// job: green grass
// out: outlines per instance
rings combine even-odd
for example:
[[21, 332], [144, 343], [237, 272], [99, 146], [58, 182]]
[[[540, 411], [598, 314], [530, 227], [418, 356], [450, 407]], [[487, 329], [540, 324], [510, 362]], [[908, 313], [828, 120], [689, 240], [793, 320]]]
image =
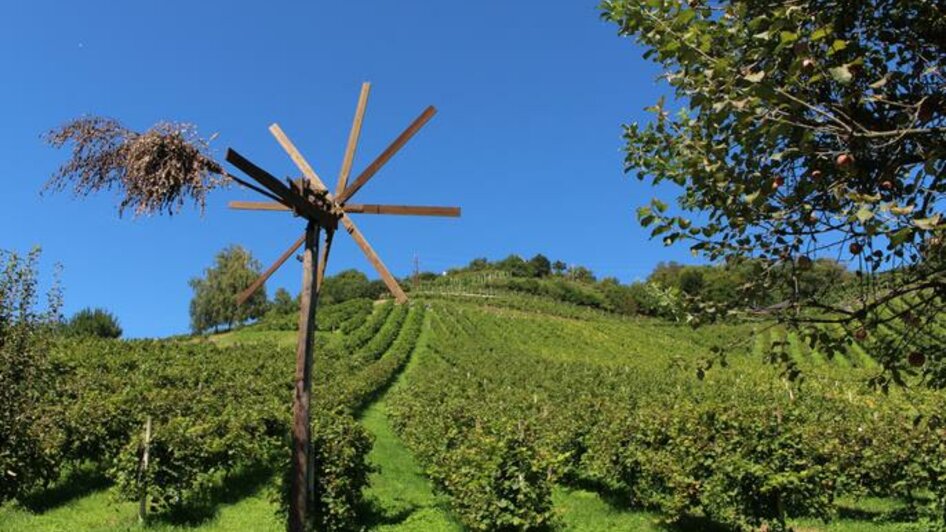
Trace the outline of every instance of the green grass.
[[[376, 439], [368, 459], [378, 470], [371, 475], [370, 486], [366, 493], [371, 509], [365, 517], [366, 524], [377, 530], [409, 532], [414, 531], [457, 531], [463, 529], [450, 515], [445, 498], [435, 495], [431, 485], [409, 451], [397, 437], [392, 429], [386, 409], [385, 395], [366, 409], [360, 421]], [[416, 349], [404, 372], [392, 386], [396, 387], [415, 366], [416, 357], [424, 351], [429, 333], [429, 324], [425, 323]]]
[[142, 529], [159, 531], [198, 530], [210, 532], [244, 530], [281, 532], [285, 527], [266, 491], [255, 479], [240, 478], [228, 492], [221, 492], [212, 506], [195, 515], [151, 515], [145, 526], [139, 523], [137, 515], [138, 503], [117, 500], [100, 477], [83, 472], [78, 474], [68, 475], [58, 484], [33, 496], [20, 505], [10, 503], [0, 507], [0, 532], [38, 531], [42, 532], [107, 531]]
[[575, 488], [558, 486], [553, 492], [553, 503], [559, 515], [560, 522], [565, 529], [584, 532], [609, 531], [657, 531], [662, 529], [657, 525], [657, 515], [647, 512], [622, 509], [612, 506], [607, 502], [596, 492]]

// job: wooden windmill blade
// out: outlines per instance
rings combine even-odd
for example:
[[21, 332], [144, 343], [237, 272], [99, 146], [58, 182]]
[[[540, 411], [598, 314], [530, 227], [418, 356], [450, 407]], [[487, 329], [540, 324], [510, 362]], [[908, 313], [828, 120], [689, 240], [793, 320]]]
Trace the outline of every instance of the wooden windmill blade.
[[407, 297], [396, 280], [350, 218], [343, 213], [340, 220], [348, 233], [352, 236], [356, 243], [376, 270], [386, 286], [395, 298], [396, 302], [401, 303], [407, 302]]
[[[349, 203], [342, 207], [345, 212], [351, 214], [398, 215], [431, 216], [438, 217], [460, 217], [462, 208], [455, 206], [427, 206], [405, 205], [369, 204], [357, 204]], [[277, 211], [286, 212], [291, 210], [290, 208], [278, 203], [272, 202], [242, 201], [231, 201], [227, 204], [231, 209], [242, 210]]]
[[283, 131], [277, 123], [270, 124], [269, 130], [302, 173], [316, 189], [323, 191], [327, 191], [328, 189], [314, 170]]
[[306, 237], [304, 233], [300, 238], [295, 241], [287, 250], [244, 291], [237, 295], [236, 300], [238, 305], [241, 305], [247, 301], [251, 295], [261, 288], [263, 285], [272, 275], [280, 267], [302, 246]]
[[277, 211], [289, 211], [292, 210], [288, 207], [279, 203], [272, 202], [252, 201], [228, 201], [228, 207], [232, 209], [241, 210]]
[[[360, 135], [371, 87], [370, 83], [363, 82], [361, 89], [346, 147], [336, 187], [335, 193], [336, 197], [344, 191], [352, 166]], [[335, 231], [330, 229], [326, 231], [325, 244], [322, 251], [316, 278], [317, 291], [321, 290]]]
[[462, 214], [460, 207], [452, 206], [424, 206], [402, 205], [360, 204], [347, 204], [342, 207], [346, 213], [369, 214], [407, 215], [424, 216], [449, 217], [458, 217]]
[[[327, 187], [311, 166], [284, 132], [277, 123], [272, 123], [269, 130], [286, 152], [308, 181], [314, 185], [318, 190], [328, 192]], [[326, 241], [317, 264], [317, 272], [315, 281], [316, 293], [320, 293], [327, 259], [334, 231], [332, 228], [326, 228]], [[332, 201], [331, 195], [327, 195], [329, 201]]]
[[228, 149], [226, 160], [240, 169], [290, 206], [298, 213], [306, 218], [323, 226], [334, 226], [337, 221], [327, 212], [284, 184], [279, 180], [232, 149]]
[[336, 200], [339, 204], [343, 204], [353, 195], [364, 186], [367, 181], [372, 177], [436, 114], [436, 108], [430, 105], [361, 173], [351, 185], [347, 186], [345, 190], [339, 194]]
[[[351, 220], [343, 213], [340, 219], [348, 232], [376, 270], [399, 304], [407, 301], [407, 297], [383, 262]], [[328, 200], [332, 203], [333, 199], [318, 175], [279, 126], [275, 123], [270, 126], [270, 131], [290, 157], [294, 163], [316, 188], [326, 192]], [[318, 265], [318, 270], [324, 276], [330, 242], [328, 235], [333, 233], [327, 233], [327, 244], [323, 252], [323, 256]], [[316, 281], [317, 292], [321, 285], [321, 280], [317, 274]], [[354, 154], [354, 146], [349, 146], [348, 153]], [[356, 125], [360, 128], [360, 121], [356, 114]], [[357, 141], [357, 135], [349, 136]]]
[[337, 197], [345, 190], [351, 170], [361, 131], [371, 85], [367, 81], [362, 85], [356, 110], [348, 140], [335, 192]]

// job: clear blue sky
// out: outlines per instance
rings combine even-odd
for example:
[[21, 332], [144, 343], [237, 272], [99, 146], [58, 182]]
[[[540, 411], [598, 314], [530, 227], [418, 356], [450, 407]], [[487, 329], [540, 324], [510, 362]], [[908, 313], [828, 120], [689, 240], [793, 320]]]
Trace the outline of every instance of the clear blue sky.
[[[220, 133], [214, 144], [219, 159], [230, 145], [278, 176], [295, 175], [295, 168], [266, 130], [277, 120], [325, 179], [335, 181], [361, 81], [372, 81], [373, 88], [354, 172], [364, 167], [429, 103], [440, 112], [356, 197], [362, 202], [462, 205], [462, 219], [357, 216], [356, 221], [395, 275], [408, 275], [415, 252], [423, 269], [439, 271], [477, 257], [544, 254], [626, 282], [645, 276], [659, 260], [690, 260], [686, 247], [665, 248], [636, 225], [634, 209], [654, 196], [653, 189], [622, 174], [621, 123], [648, 119], [642, 110], [666, 90], [656, 82], [656, 69], [629, 40], [615, 36], [615, 27], [600, 20], [595, 1], [450, 2], [365, 0], [358, 2], [196, 2], [153, 1], [5, 2], [0, 9], [0, 117], [0, 152], [3, 207], [0, 211], [0, 248], [24, 251], [35, 245], [43, 246], [43, 272], [48, 274], [54, 261], [62, 262], [67, 314], [85, 306], [104, 306], [118, 315], [129, 337], [160, 336], [188, 330], [189, 279], [210, 264], [214, 254], [229, 243], [242, 243], [267, 265], [300, 233], [301, 223], [287, 215], [229, 211], [226, 201], [258, 198], [238, 187], [212, 194], [203, 217], [191, 208], [174, 217], [118, 218], [113, 194], [75, 200], [69, 195], [39, 196], [40, 187], [66, 155], [42, 144], [41, 133], [83, 113], [107, 115], [141, 130], [162, 119], [195, 122], [204, 136]], [[347, 235], [339, 235], [329, 272], [354, 267], [375, 275]], [[270, 295], [279, 285], [297, 292], [301, 271], [293, 260], [267, 284]]]

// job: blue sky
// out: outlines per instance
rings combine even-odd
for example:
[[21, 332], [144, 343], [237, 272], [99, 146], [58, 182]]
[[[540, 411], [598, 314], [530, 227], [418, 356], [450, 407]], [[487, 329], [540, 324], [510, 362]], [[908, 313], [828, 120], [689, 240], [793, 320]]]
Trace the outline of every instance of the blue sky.
[[[366, 165], [427, 105], [434, 104], [440, 112], [356, 197], [359, 202], [462, 205], [462, 219], [356, 216], [356, 222], [396, 276], [410, 273], [415, 252], [423, 269], [439, 271], [479, 256], [499, 258], [514, 252], [527, 257], [539, 252], [628, 282], [646, 275], [659, 260], [692, 260], [684, 246], [669, 248], [650, 240], [634, 219], [634, 209], [654, 196], [654, 189], [622, 174], [621, 123], [648, 119], [643, 110], [665, 90], [656, 80], [657, 71], [630, 39], [616, 37], [615, 27], [600, 20], [595, 1], [441, 2], [363, 0], [359, 2], [192, 2], [168, 1], [5, 2], [0, 9], [0, 98], [3, 207], [0, 211], [0, 248], [24, 252], [34, 245], [43, 246], [43, 272], [62, 262], [67, 314], [85, 306], [102, 306], [118, 314], [128, 337], [158, 336], [187, 331], [188, 279], [200, 273], [226, 244], [242, 243], [267, 265], [301, 232], [301, 221], [284, 214], [229, 211], [226, 201], [259, 198], [237, 187], [212, 194], [203, 215], [191, 208], [174, 217], [118, 218], [113, 194], [75, 200], [68, 194], [39, 196], [40, 187], [66, 156], [42, 144], [40, 134], [83, 113], [108, 115], [137, 130], [163, 119], [196, 123], [203, 136], [220, 133], [213, 145], [219, 159], [229, 145], [278, 176], [296, 175], [293, 165], [266, 130], [277, 121], [327, 182], [335, 182], [361, 81], [373, 82], [354, 174]], [[348, 236], [341, 234], [333, 251], [329, 272], [354, 267], [375, 275]], [[296, 293], [301, 271], [292, 260], [267, 284], [270, 295], [280, 285]]]

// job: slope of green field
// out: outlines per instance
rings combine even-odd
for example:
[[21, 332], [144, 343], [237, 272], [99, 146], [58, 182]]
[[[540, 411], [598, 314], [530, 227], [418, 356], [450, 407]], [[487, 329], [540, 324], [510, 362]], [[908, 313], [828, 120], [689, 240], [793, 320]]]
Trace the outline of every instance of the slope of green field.
[[[926, 526], [917, 520], [944, 490], [933, 459], [944, 440], [926, 421], [913, 420], [943, 407], [940, 394], [898, 390], [885, 397], [865, 388], [864, 379], [878, 370], [874, 360], [859, 346], [831, 359], [805, 346], [799, 338], [767, 323], [709, 326], [697, 330], [652, 319], [629, 318], [531, 296], [505, 294], [488, 298], [441, 296], [418, 300], [410, 308], [379, 304], [350, 323], [319, 332], [313, 397], [318, 411], [346, 410], [371, 438], [366, 503], [347, 516], [361, 529], [399, 531], [522, 528], [533, 525], [572, 530], [660, 530], [666, 526], [695, 530], [779, 526], [781, 516], [800, 530], [916, 530]], [[156, 433], [165, 435], [176, 422], [201, 427], [198, 411], [161, 403], [163, 395], [152, 395], [140, 405], [122, 387], [170, 386], [188, 397], [200, 397], [204, 386], [222, 386], [251, 374], [255, 395], [232, 394], [233, 406], [267, 403], [244, 411], [235, 423], [253, 422], [246, 412], [270, 416], [288, 412], [288, 386], [265, 387], [290, 375], [296, 332], [254, 326], [209, 338], [211, 343], [186, 343], [186, 357], [146, 358], [174, 351], [166, 344], [126, 353], [121, 343], [112, 345], [114, 362], [98, 363], [94, 351], [68, 355], [69, 362], [109, 377], [95, 387], [101, 399], [121, 406], [131, 419], [159, 407], [178, 417], [156, 420]], [[249, 447], [244, 454], [215, 463], [202, 458], [186, 467], [215, 467], [219, 473], [194, 476], [203, 492], [201, 511], [158, 511], [147, 526], [159, 530], [281, 530], [271, 468], [252, 469], [263, 456]], [[135, 503], [119, 497], [111, 478], [93, 464], [88, 473], [69, 476], [25, 503], [0, 506], [0, 530], [109, 530], [138, 528]], [[783, 353], [806, 372], [802, 384], [788, 382], [766, 359]], [[695, 375], [716, 345], [726, 346], [728, 366]], [[218, 439], [183, 438], [172, 443], [197, 448], [215, 441], [238, 443], [245, 437], [236, 432]], [[225, 421], [240, 408], [207, 413]], [[134, 453], [134, 447], [118, 445], [107, 452]], [[214, 369], [217, 363], [233, 365], [224, 373]], [[139, 363], [151, 368], [138, 376]]]
[[[863, 386], [872, 369], [870, 362], [843, 357], [830, 360], [806, 347], [797, 337], [763, 323], [692, 330], [648, 320], [630, 319], [566, 308], [530, 307], [529, 300], [480, 299], [452, 297], [433, 303], [431, 354], [420, 360], [416, 376], [394, 392], [391, 402], [393, 425], [435, 482], [450, 498], [454, 513], [468, 527], [561, 525], [582, 528], [573, 511], [594, 506], [567, 504], [562, 489], [591, 489], [627, 512], [655, 509], [662, 518], [681, 525], [697, 520], [697, 527], [779, 527], [783, 519], [813, 526], [820, 519], [835, 519], [834, 528], [869, 526], [836, 517], [853, 513], [835, 502], [873, 495], [907, 500], [912, 510], [939, 506], [917, 492], [944, 490], [935, 456], [942, 444], [936, 422], [942, 395], [916, 390], [880, 395]], [[726, 369], [716, 368], [698, 379], [696, 372], [714, 344], [729, 346]], [[804, 367], [805, 380], [792, 383], [779, 373], [783, 366], [763, 363], [773, 352]], [[876, 517], [882, 513], [864, 509], [862, 515]], [[901, 451], [924, 448], [912, 456]]]

